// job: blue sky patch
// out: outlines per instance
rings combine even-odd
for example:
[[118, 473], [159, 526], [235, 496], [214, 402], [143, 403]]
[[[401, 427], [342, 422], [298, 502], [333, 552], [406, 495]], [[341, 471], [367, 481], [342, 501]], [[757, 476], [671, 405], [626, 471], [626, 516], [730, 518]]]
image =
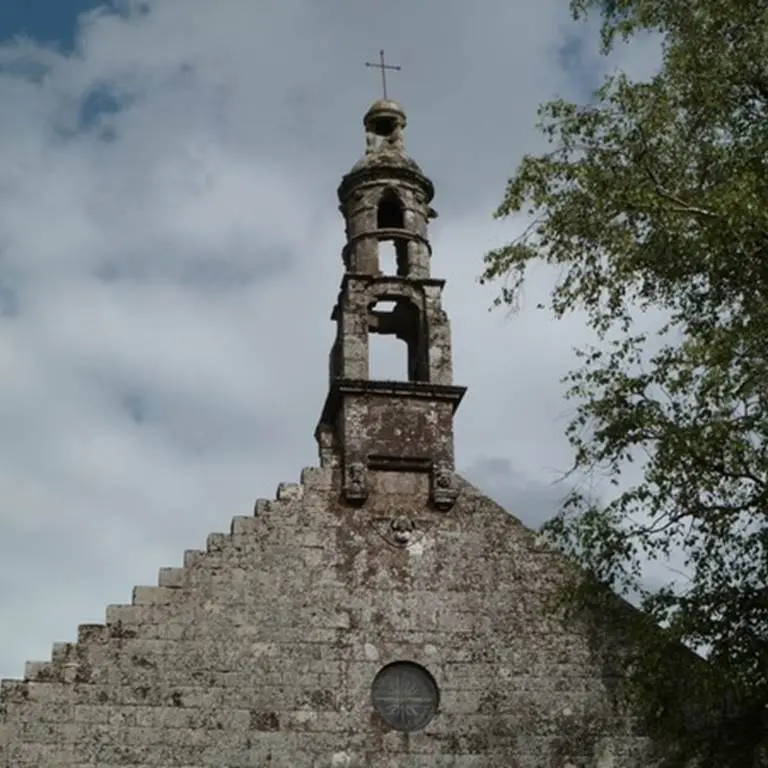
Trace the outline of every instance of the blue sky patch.
[[112, 6], [101, 0], [1, 0], [0, 5], [0, 44], [18, 36], [30, 37], [38, 42], [53, 45], [58, 49], [67, 52], [72, 51], [75, 45], [78, 22], [78, 17], [82, 14], [102, 6]]

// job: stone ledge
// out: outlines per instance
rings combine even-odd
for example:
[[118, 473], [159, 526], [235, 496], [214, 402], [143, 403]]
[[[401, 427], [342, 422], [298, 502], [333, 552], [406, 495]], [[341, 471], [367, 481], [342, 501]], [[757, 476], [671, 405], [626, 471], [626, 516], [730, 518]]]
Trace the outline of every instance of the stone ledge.
[[51, 657], [53, 662], [63, 662], [70, 658], [75, 653], [76, 645], [75, 643], [67, 642], [55, 642], [52, 647], [52, 655]]
[[169, 604], [177, 601], [179, 593], [177, 589], [170, 588], [162, 586], [134, 586], [132, 596], [132, 605]]
[[236, 516], [232, 518], [230, 526], [230, 536], [235, 537], [242, 536], [254, 533], [257, 527], [261, 523], [254, 516]]
[[55, 665], [50, 661], [26, 661], [24, 669], [24, 680], [27, 681], [39, 679], [54, 679], [56, 675]]
[[300, 483], [291, 483], [283, 482], [278, 485], [276, 493], [276, 499], [279, 501], [292, 502], [302, 500], [304, 488]]
[[208, 535], [206, 542], [206, 552], [210, 553], [213, 552], [221, 552], [225, 547], [229, 539], [229, 535], [224, 533], [212, 533]]
[[162, 587], [177, 589], [185, 586], [185, 576], [186, 572], [184, 568], [172, 567], [164, 567], [159, 570], [158, 585]]
[[333, 489], [333, 483], [334, 469], [327, 467], [313, 467], [304, 467], [301, 472], [300, 479], [301, 484], [305, 487], [305, 491], [327, 491]]
[[183, 557], [183, 564], [185, 568], [194, 567], [192, 566], [200, 565], [205, 558], [207, 553], [203, 550], [191, 549], [185, 551]]
[[269, 513], [272, 508], [272, 505], [275, 504], [274, 499], [256, 499], [256, 502], [253, 506], [253, 513], [254, 517], [260, 517]]

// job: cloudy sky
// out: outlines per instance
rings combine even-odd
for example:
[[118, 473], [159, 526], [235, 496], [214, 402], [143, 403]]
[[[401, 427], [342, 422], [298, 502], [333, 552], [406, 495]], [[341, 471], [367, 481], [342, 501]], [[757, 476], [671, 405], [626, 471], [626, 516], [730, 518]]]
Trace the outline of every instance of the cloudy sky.
[[[106, 604], [129, 602], [133, 584], [155, 584], [159, 566], [180, 565], [183, 549], [203, 547], [207, 533], [228, 530], [231, 516], [249, 513], [256, 497], [272, 497], [279, 481], [296, 481], [302, 467], [317, 463], [313, 432], [326, 393], [327, 357], [334, 331], [329, 315], [340, 282], [343, 227], [334, 194], [339, 178], [363, 153], [362, 115], [380, 91], [376, 72], [363, 66], [381, 49], [404, 69], [390, 77], [390, 91], [410, 115], [405, 144], [436, 184], [433, 273], [448, 280], [444, 303], [453, 321], [455, 381], [470, 388], [457, 416], [458, 469], [532, 526], [554, 513], [564, 489], [552, 484], [570, 461], [563, 433], [571, 407], [563, 401], [559, 378], [572, 364], [571, 348], [586, 337], [578, 318], [557, 324], [531, 309], [548, 282], [544, 273], [529, 287], [521, 314], [488, 313], [494, 290], [477, 286], [484, 251], [513, 237], [521, 222], [490, 219], [521, 156], [542, 146], [534, 127], [537, 103], [558, 95], [585, 100], [610, 66], [649, 72], [657, 58], [653, 44], [631, 45], [610, 62], [598, 59], [594, 28], [571, 22], [565, 0], [387, 0], [148, 0], [111, 7], [89, 0], [3, 0], [0, 7], [0, 389], [0, 677], [19, 677], [25, 660], [49, 658], [52, 641], [74, 639], [77, 623], [102, 622]], [[386, 345], [374, 351], [374, 370], [380, 378], [400, 373], [403, 353]]]

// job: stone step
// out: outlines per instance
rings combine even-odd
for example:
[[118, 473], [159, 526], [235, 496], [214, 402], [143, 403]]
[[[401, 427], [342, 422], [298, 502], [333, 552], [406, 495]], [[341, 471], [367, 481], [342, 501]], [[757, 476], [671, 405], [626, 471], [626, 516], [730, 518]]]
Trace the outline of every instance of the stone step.
[[254, 509], [254, 516], [259, 517], [269, 513], [276, 501], [267, 499], [260, 498], [255, 502]]
[[306, 467], [301, 470], [300, 481], [305, 488], [305, 492], [309, 490], [323, 491], [332, 489], [333, 477], [333, 468], [325, 467]]
[[177, 589], [183, 587], [185, 584], [185, 578], [186, 572], [184, 568], [174, 567], [164, 567], [159, 570], [158, 585], [162, 587]]
[[283, 482], [278, 485], [276, 493], [276, 500], [279, 501], [292, 502], [300, 500], [302, 498], [304, 489], [300, 483], [291, 483]]
[[168, 604], [175, 602], [178, 598], [178, 590], [162, 586], [135, 586], [133, 590], [132, 599], [132, 606], [143, 605]]
[[256, 532], [257, 528], [261, 526], [261, 521], [252, 516], [237, 516], [232, 519], [230, 529], [230, 536], [235, 537], [239, 536], [250, 535]]
[[200, 564], [205, 558], [207, 553], [204, 550], [185, 550], [183, 558], [183, 563], [185, 568], [189, 568]]
[[74, 657], [76, 652], [76, 644], [69, 642], [55, 642], [52, 647], [52, 653], [51, 658], [52, 662], [56, 664], [65, 662], [67, 660]]
[[283, 482], [278, 485], [275, 500], [279, 502], [297, 502], [304, 498], [308, 493], [328, 491], [333, 488], [335, 469], [326, 467], [305, 467], [301, 470], [299, 483]]
[[107, 642], [109, 638], [108, 628], [103, 624], [88, 623], [90, 624], [82, 624], [78, 626], [77, 637], [77, 644], [99, 644]]
[[209, 553], [220, 552], [224, 550], [229, 540], [229, 535], [224, 533], [212, 533], [208, 535], [206, 542], [206, 551]]
[[56, 676], [56, 667], [52, 661], [29, 661], [25, 663], [24, 674], [24, 681], [54, 680]]
[[137, 605], [113, 604], [106, 607], [106, 624], [109, 630], [111, 637], [118, 636], [122, 636], [121, 632], [116, 633], [116, 627], [131, 629], [141, 624], [146, 620], [147, 613], [145, 606]]

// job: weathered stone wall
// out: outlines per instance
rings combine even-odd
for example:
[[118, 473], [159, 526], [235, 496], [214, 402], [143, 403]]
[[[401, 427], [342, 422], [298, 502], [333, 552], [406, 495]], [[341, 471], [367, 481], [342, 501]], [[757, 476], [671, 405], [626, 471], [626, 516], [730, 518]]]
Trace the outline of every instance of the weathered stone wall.
[[[276, 501], [258, 502], [256, 516], [235, 518], [230, 534], [212, 534], [205, 552], [186, 552], [183, 568], [162, 569], [158, 587], [137, 587], [132, 606], [109, 606], [105, 626], [80, 626], [78, 643], [55, 646], [52, 662], [28, 664], [26, 681], [3, 683], [0, 701], [0, 766], [6, 768], [215, 766], [219, 768], [340, 768], [344, 767], [561, 768], [568, 766], [646, 768], [645, 741], [633, 732], [633, 721], [611, 703], [617, 669], [598, 653], [584, 628], [560, 624], [544, 607], [561, 569], [557, 558], [537, 546], [537, 537], [462, 480], [459, 502], [446, 514], [429, 507], [428, 475], [370, 472], [372, 492], [364, 506], [356, 509], [340, 504], [340, 469], [305, 469], [301, 485], [281, 487]], [[371, 684], [380, 667], [394, 660], [412, 660], [429, 669], [440, 689], [439, 713], [422, 731], [407, 733], [390, 730], [372, 709]]]
[[447, 401], [440, 402], [434, 394], [430, 399], [428, 388], [421, 398], [417, 388], [394, 384], [390, 387], [395, 394], [390, 394], [383, 383], [378, 390], [363, 380], [356, 391], [353, 383], [348, 383], [338, 421], [338, 428], [343, 436], [345, 461], [363, 461], [367, 465], [372, 463], [371, 457], [388, 458], [393, 462], [420, 461], [428, 468], [434, 464], [453, 467], [453, 419], [454, 403]]

